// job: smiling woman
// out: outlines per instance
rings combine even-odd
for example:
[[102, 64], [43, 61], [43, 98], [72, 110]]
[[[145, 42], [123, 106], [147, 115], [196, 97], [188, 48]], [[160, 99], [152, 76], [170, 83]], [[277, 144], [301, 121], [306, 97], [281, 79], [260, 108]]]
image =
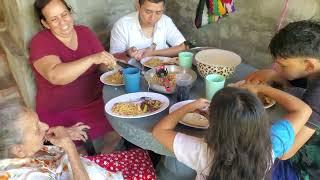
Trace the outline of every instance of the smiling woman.
[[[63, 126], [68, 127], [73, 140], [85, 140], [87, 137], [84, 128], [90, 128], [88, 135], [94, 142], [104, 140], [106, 148], [104, 152], [109, 152], [115, 147], [120, 137], [112, 128], [104, 116], [102, 94], [102, 85], [99, 81], [100, 74], [99, 69], [103, 66], [114, 66], [115, 60], [112, 55], [106, 52], [94, 33], [88, 27], [74, 24], [71, 7], [63, 0], [35, 0], [34, 7], [37, 15], [44, 29], [35, 35], [30, 42], [30, 62], [34, 71], [37, 86], [36, 105], [36, 110], [41, 120], [45, 122], [50, 126]], [[98, 147], [97, 152], [101, 151]]]

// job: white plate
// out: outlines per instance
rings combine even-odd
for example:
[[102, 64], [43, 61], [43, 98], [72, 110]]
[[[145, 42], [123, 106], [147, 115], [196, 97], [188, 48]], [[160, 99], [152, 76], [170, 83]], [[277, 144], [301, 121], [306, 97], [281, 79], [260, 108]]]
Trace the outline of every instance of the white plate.
[[[184, 117], [179, 123], [183, 124], [190, 127], [202, 129], [207, 129], [209, 127], [209, 123], [208, 119], [201, 115], [197, 113], [189, 113], [184, 116]], [[190, 103], [194, 101], [195, 100], [185, 100], [187, 101], [182, 101], [175, 104], [170, 107], [169, 112], [170, 113], [180, 108], [185, 105]], [[192, 120], [191, 119], [195, 122], [194, 123], [186, 122], [188, 121]], [[202, 122], [204, 121], [200, 119], [205, 119], [208, 121], [206, 122]], [[201, 122], [201, 124], [206, 123], [203, 125], [199, 125]]]
[[114, 74], [120, 70], [124, 69], [123, 68], [119, 66], [120, 67], [118, 67], [111, 71], [106, 72], [100, 76], [100, 81], [104, 84], [112, 86], [121, 86], [125, 84], [123, 83], [119, 84], [109, 83], [105, 81], [106, 77], [107, 77]]
[[146, 67], [151, 68], [156, 68], [151, 66], [145, 65], [146, 62], [153, 58], [157, 58], [162, 61], [169, 59], [171, 58], [167, 57], [157, 56], [154, 56], [150, 57], [146, 57], [140, 60], [141, 64]]
[[[122, 118], [140, 118], [150, 116], [161, 112], [166, 109], [169, 105], [169, 99], [165, 96], [161, 94], [149, 92], [137, 92], [135, 93], [125, 94], [112, 99], [106, 103], [105, 108], [106, 113], [107, 113], [112, 116]], [[141, 114], [136, 116], [128, 116], [116, 114], [112, 112], [112, 108], [114, 104], [122, 102], [126, 102], [135, 101], [139, 99], [141, 97], [150, 97], [154, 100], [158, 100], [162, 102], [162, 104], [161, 108], [153, 112]]]

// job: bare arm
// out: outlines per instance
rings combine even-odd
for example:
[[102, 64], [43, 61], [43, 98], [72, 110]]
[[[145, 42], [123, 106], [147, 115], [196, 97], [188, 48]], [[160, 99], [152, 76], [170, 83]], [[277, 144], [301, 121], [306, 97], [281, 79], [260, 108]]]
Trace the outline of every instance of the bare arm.
[[169, 150], [173, 152], [173, 145], [174, 139], [177, 133], [177, 132], [173, 131], [179, 121], [183, 118], [186, 113], [191, 112], [192, 112], [197, 109], [201, 109], [205, 108], [209, 106], [209, 102], [204, 99], [200, 99], [192, 103], [186, 105], [171, 113], [159, 121], [154, 127], [152, 133], [155, 138]]
[[75, 147], [74, 145], [74, 148], [70, 148], [70, 150], [66, 151], [68, 155], [68, 159], [70, 162], [71, 167], [73, 175], [73, 179], [76, 180], [90, 180], [90, 179], [80, 159], [80, 156]]
[[90, 179], [80, 159], [80, 156], [76, 149], [75, 145], [70, 138], [65, 128], [61, 126], [57, 126], [59, 127], [54, 127], [49, 129], [47, 135], [48, 140], [53, 144], [60, 147], [67, 153], [70, 164], [72, 169], [73, 177], [74, 180], [90, 180]]
[[315, 132], [315, 130], [306, 126], [304, 126], [295, 137], [295, 140], [293, 145], [290, 149], [290, 150], [285, 153], [285, 154], [279, 159], [286, 160], [292, 157], [311, 137]]
[[304, 125], [308, 120], [312, 112], [312, 109], [300, 99], [289, 94], [269, 86], [261, 85], [257, 85], [258, 88], [256, 92], [264, 94], [276, 100], [278, 104], [282, 106], [288, 113], [283, 117], [290, 122], [293, 127], [295, 135], [295, 139], [294, 143], [290, 149], [290, 150], [285, 153], [280, 159], [287, 159], [293, 156], [309, 139], [313, 134], [316, 131]]
[[55, 85], [65, 85], [70, 83], [77, 79], [80, 76], [89, 69], [92, 65], [97, 64], [103, 64], [109, 66], [114, 65], [115, 61], [112, 55], [106, 52], [103, 52], [95, 54], [67, 63], [62, 63], [59, 57], [52, 55], [46, 56], [34, 62], [33, 64], [36, 70], [47, 80], [51, 83]]
[[172, 57], [177, 56], [179, 52], [183, 51], [187, 49], [187, 47], [184, 43], [180, 44], [180, 45], [169, 48], [159, 50], [155, 50], [154, 51], [155, 47], [151, 47], [139, 50], [135, 47], [132, 47], [127, 50], [126, 51], [113, 54], [116, 58], [127, 61], [131, 58], [133, 58], [137, 60], [140, 60], [145, 57], [155, 56], [159, 56]]
[[182, 44], [168, 48], [164, 49], [151, 51], [149, 55], [147, 52], [145, 56], [158, 56], [173, 57], [178, 55], [178, 53], [187, 49], [186, 45], [183, 42]]
[[264, 85], [257, 85], [258, 89], [258, 93], [261, 93], [273, 99], [287, 111], [287, 113], [284, 117], [284, 119], [286, 119], [290, 122], [293, 127], [296, 136], [304, 126], [307, 121], [309, 118], [312, 112], [311, 108], [301, 100], [300, 99], [280, 90]]
[[245, 78], [247, 82], [253, 83], [256, 84], [266, 83], [270, 84], [274, 82], [275, 82], [284, 86], [285, 87], [290, 86], [290, 83], [285, 79], [280, 76], [277, 72], [272, 69], [263, 69], [254, 72], [250, 74]]

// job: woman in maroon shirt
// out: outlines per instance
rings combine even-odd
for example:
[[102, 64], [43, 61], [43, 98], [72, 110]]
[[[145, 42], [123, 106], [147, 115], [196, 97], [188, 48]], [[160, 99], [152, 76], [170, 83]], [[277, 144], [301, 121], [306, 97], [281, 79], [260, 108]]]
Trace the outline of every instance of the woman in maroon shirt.
[[34, 71], [37, 86], [36, 105], [36, 110], [41, 120], [45, 122], [50, 126], [62, 126], [69, 127], [69, 133], [73, 140], [84, 140], [88, 137], [83, 129], [90, 127], [88, 135], [92, 140], [105, 139], [105, 148], [103, 152], [111, 150], [116, 144], [120, 138], [118, 134], [114, 132], [104, 115], [102, 92], [102, 85], [99, 81], [99, 68], [103, 66], [112, 66], [116, 63], [113, 56], [105, 51], [103, 47], [93, 32], [87, 27], [74, 24], [71, 14], [71, 9], [64, 0], [36, 0], [34, 4], [35, 9], [42, 25], [45, 29], [34, 36], [30, 43], [30, 62]]

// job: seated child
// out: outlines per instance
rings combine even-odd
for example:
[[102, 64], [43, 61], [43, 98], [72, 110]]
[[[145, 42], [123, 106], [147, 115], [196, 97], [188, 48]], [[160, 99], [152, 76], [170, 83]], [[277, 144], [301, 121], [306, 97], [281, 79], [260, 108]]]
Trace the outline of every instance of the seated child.
[[[227, 87], [217, 92], [213, 97], [210, 104], [207, 100], [200, 99], [188, 104], [168, 115], [157, 123], [154, 128], [152, 133], [157, 140], [174, 153], [177, 159], [197, 172], [196, 180], [203, 179], [226, 179], [249, 180], [264, 179], [275, 158], [292, 156], [290, 149], [295, 146], [295, 140], [311, 114], [311, 110], [309, 106], [304, 103], [299, 99], [284, 92], [265, 85], [252, 85], [246, 84], [245, 87], [251, 91], [244, 89], [232, 87]], [[209, 121], [210, 125], [204, 138], [199, 138], [176, 132], [175, 128], [180, 119], [187, 113], [200, 109], [209, 107]], [[288, 113], [281, 119], [272, 125], [266, 114], [264, 107], [256, 95], [250, 92], [263, 94], [277, 101], [277, 103], [287, 110]]]
[[[298, 174], [301, 179], [316, 179], [320, 177], [320, 157], [318, 153], [320, 150], [320, 133], [319, 129], [320, 125], [320, 45], [320, 22], [312, 21], [297, 21], [289, 24], [278, 32], [272, 39], [269, 45], [270, 52], [274, 60], [273, 68], [256, 71], [248, 76], [246, 80], [252, 83], [279, 83], [283, 85], [286, 91], [300, 98], [311, 107], [313, 111], [311, 116], [306, 124], [300, 132], [302, 139], [296, 138], [296, 147], [292, 147], [292, 154], [297, 154], [287, 162], [279, 162], [280, 164], [287, 163], [287, 167], [291, 164]], [[273, 179], [289, 178], [283, 172], [277, 171], [277, 167], [275, 167], [276, 172]], [[283, 168], [282, 164], [278, 169]]]

